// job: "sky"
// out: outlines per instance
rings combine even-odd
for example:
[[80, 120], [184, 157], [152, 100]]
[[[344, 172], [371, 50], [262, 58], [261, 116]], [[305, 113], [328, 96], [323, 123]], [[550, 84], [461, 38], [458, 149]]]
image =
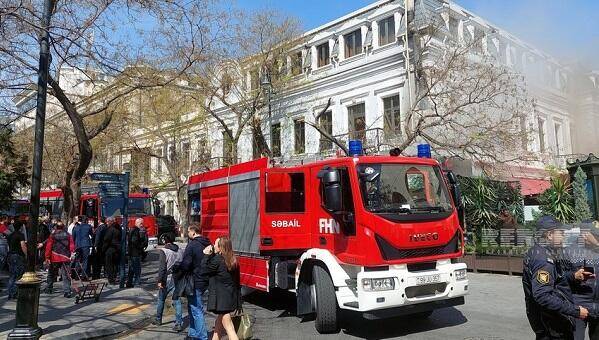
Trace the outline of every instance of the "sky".
[[[455, 0], [456, 3], [478, 15], [489, 22], [509, 32], [555, 57], [566, 62], [578, 61], [589, 67], [599, 70], [599, 0]], [[258, 10], [266, 8], [279, 10], [286, 14], [298, 17], [306, 30], [312, 29], [374, 2], [374, 0], [236, 0], [237, 5], [245, 9]]]

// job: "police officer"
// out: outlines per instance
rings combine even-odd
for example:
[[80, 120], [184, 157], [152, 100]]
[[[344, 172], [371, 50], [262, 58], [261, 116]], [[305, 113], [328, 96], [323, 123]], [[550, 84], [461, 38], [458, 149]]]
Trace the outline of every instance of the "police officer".
[[544, 216], [539, 219], [537, 230], [542, 233], [541, 242], [537, 242], [527, 253], [523, 261], [524, 267], [522, 280], [525, 298], [527, 316], [532, 329], [536, 335], [536, 339], [573, 339], [575, 318], [586, 319], [589, 313], [585, 307], [574, 305], [570, 285], [592, 276], [581, 268], [576, 271], [563, 271], [557, 264], [557, 250], [563, 245], [564, 231], [560, 222], [549, 216]]

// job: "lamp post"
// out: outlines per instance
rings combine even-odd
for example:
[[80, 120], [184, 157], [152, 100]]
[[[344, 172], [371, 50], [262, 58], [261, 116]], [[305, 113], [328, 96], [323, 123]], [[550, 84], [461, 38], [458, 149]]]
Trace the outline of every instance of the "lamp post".
[[268, 111], [268, 119], [269, 135], [271, 155], [274, 156], [273, 144], [272, 127], [272, 115], [271, 104], [272, 84], [270, 78], [267, 72], [264, 72], [260, 83], [262, 87], [266, 89], [267, 93]]
[[42, 334], [42, 330], [38, 325], [39, 298], [41, 281], [35, 272], [38, 232], [38, 224], [41, 182], [46, 106], [46, 97], [50, 58], [49, 45], [49, 26], [52, 13], [56, 0], [45, 0], [41, 21], [40, 48], [37, 91], [37, 102], [34, 143], [34, 153], [33, 157], [29, 220], [28, 227], [29, 235], [27, 245], [27, 261], [26, 272], [18, 283], [18, 295], [16, 311], [16, 321], [15, 328], [8, 334], [8, 339], [38, 339]]

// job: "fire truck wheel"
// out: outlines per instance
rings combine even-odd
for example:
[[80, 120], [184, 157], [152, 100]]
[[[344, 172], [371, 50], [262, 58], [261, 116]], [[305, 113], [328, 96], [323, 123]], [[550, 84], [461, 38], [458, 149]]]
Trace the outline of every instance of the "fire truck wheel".
[[323, 267], [317, 265], [313, 267], [313, 281], [314, 289], [312, 290], [316, 295], [314, 298], [316, 315], [315, 326], [316, 330], [320, 333], [335, 333], [339, 331], [338, 318], [338, 309], [335, 292], [331, 277]]

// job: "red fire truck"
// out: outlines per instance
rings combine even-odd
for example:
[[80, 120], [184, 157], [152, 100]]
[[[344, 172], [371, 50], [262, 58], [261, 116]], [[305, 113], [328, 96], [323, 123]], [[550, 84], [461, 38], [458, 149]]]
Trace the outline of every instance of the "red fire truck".
[[[111, 216], [116, 218], [119, 223], [122, 218], [122, 198], [112, 197], [103, 198], [98, 193], [93, 190], [85, 190], [80, 199], [80, 210], [79, 214], [98, 219]], [[158, 230], [154, 213], [154, 207], [151, 196], [146, 193], [130, 193], [128, 205], [128, 226], [133, 227], [137, 218], [143, 218], [145, 228], [147, 229], [149, 241], [149, 246], [153, 246], [157, 244], [157, 234]], [[61, 189], [40, 191], [40, 214], [58, 218], [61, 216], [64, 202], [62, 191]]]
[[454, 197], [459, 197], [459, 190], [453, 174], [444, 175], [437, 161], [426, 158], [379, 156], [360, 156], [335, 158], [292, 167], [272, 167], [266, 158], [191, 176], [189, 180], [189, 221], [200, 226], [203, 234], [212, 241], [222, 235], [229, 235], [239, 259], [242, 285], [267, 292], [278, 288], [296, 293], [298, 316], [316, 312], [315, 328], [322, 333], [339, 331], [340, 310], [359, 312], [368, 320], [410, 314], [426, 317], [435, 309], [463, 304], [468, 288], [466, 265], [457, 261], [463, 255], [463, 230], [459, 223]]

